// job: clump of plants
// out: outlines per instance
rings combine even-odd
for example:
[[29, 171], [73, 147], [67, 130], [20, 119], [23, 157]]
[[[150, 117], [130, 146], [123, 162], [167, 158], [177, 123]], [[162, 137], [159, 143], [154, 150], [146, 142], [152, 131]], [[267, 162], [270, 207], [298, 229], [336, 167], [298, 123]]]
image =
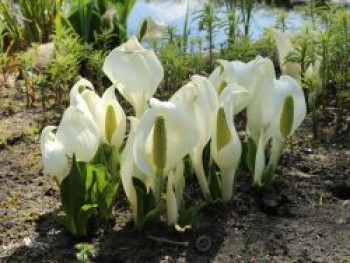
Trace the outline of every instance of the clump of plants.
[[[72, 29], [86, 43], [96, 45], [101, 48], [98, 44], [105, 45], [110, 49], [117, 44], [120, 44], [126, 41], [127, 35], [127, 20], [136, 0], [123, 0], [119, 1], [105, 0], [93, 0], [89, 1], [79, 0], [77, 1], [71, 1], [69, 4], [69, 10], [68, 14], [62, 17], [65, 25]], [[108, 36], [108, 42], [97, 41], [104, 36]]]
[[[306, 114], [305, 98], [298, 82], [287, 75], [277, 79], [272, 61], [267, 58], [258, 57], [248, 62], [219, 60], [219, 65], [208, 78], [196, 74], [166, 101], [161, 101], [153, 97], [165, 75], [164, 68], [153, 50], [145, 50], [134, 37], [109, 53], [103, 64], [103, 71], [112, 84], [100, 97], [91, 82], [82, 78], [70, 90], [69, 107], [64, 111], [59, 127], [47, 126], [41, 134], [41, 148], [45, 172], [55, 179], [61, 191], [62, 208], [65, 214], [62, 220], [69, 231], [75, 235], [87, 235], [91, 218], [108, 219], [112, 217], [112, 208], [118, 200], [118, 188], [122, 186], [132, 210], [136, 228], [142, 230], [149, 224], [165, 217], [168, 225], [180, 230], [191, 224], [205, 204], [214, 201], [228, 202], [234, 194], [235, 179], [240, 162], [244, 161], [251, 171], [254, 185], [260, 189], [272, 182], [279, 159], [286, 141], [300, 125]], [[185, 195], [188, 177], [193, 169], [204, 199], [192, 200]], [[234, 116], [243, 111], [247, 113], [246, 139], [242, 146], [234, 122]], [[127, 116], [115, 96], [116, 89], [132, 105], [135, 115]], [[130, 131], [126, 133], [127, 120], [130, 124]], [[208, 158], [209, 162], [203, 163], [203, 158]]]
[[303, 10], [305, 15], [311, 22], [311, 24], [306, 24], [293, 37], [279, 31], [275, 31], [275, 36], [282, 73], [297, 78], [305, 92], [309, 109], [312, 117], [312, 130], [314, 138], [318, 138], [319, 132], [318, 128], [323, 116], [327, 115], [327, 105], [335, 103], [337, 109], [335, 113], [336, 118], [334, 130], [336, 134], [340, 129], [339, 124], [344, 122], [344, 105], [347, 95], [343, 96], [348, 84], [349, 69], [348, 65], [349, 49], [349, 40], [348, 36], [350, 31], [349, 27], [350, 15], [344, 10], [328, 5], [321, 5], [316, 1], [311, 1]]

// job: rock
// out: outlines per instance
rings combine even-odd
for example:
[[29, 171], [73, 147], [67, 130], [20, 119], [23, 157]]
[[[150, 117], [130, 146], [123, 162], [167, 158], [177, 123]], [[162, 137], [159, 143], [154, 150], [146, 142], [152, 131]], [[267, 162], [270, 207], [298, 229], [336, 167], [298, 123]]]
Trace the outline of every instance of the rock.
[[36, 241], [34, 239], [30, 237], [27, 237], [23, 239], [25, 246], [27, 246], [29, 248], [35, 249], [43, 251], [47, 251], [49, 249], [49, 245], [45, 243]]
[[303, 149], [303, 152], [306, 154], [312, 154], [313, 153], [313, 149], [311, 147], [307, 147]]
[[35, 61], [34, 64], [35, 68], [42, 70], [46, 69], [50, 61], [53, 56], [54, 50], [54, 43], [52, 42], [48, 42], [50, 43], [43, 44], [38, 46], [36, 52], [37, 58], [33, 61]]

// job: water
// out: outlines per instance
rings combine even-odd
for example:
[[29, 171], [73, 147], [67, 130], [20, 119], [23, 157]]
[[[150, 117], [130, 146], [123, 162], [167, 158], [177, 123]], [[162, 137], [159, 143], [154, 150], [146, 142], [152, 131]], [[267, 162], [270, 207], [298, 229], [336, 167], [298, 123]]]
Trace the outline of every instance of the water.
[[[137, 0], [134, 8], [129, 18], [129, 35], [136, 35], [138, 31], [141, 22], [145, 17], [150, 16], [155, 20], [165, 24], [174, 26], [176, 28], [177, 34], [182, 35], [187, 7], [187, 0]], [[265, 28], [273, 27], [275, 25], [280, 9], [270, 7], [263, 5], [256, 5], [253, 11], [253, 13], [250, 30], [250, 36], [255, 40], [259, 39], [262, 35]], [[190, 0], [190, 9], [191, 35], [196, 37], [200, 36], [204, 36], [203, 32], [199, 32], [198, 27], [198, 22], [193, 20], [194, 16], [194, 12], [201, 9], [206, 0]], [[290, 10], [288, 13], [287, 23], [289, 30], [295, 29], [301, 26], [304, 20], [300, 13]], [[224, 29], [222, 28], [217, 33], [214, 44], [217, 48], [222, 43], [226, 43], [227, 37]], [[222, 11], [219, 15], [220, 18], [225, 18], [226, 14], [226, 8], [224, 4], [218, 9]], [[241, 31], [243, 33], [243, 27]]]

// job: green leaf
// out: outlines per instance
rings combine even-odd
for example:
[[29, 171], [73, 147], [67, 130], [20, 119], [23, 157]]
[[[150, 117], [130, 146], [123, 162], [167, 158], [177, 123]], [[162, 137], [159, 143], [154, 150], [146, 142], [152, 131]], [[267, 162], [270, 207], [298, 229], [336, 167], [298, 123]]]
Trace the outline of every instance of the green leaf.
[[205, 203], [203, 202], [197, 202], [195, 205], [187, 209], [180, 209], [179, 213], [178, 226], [179, 224], [182, 228], [183, 227], [187, 225], [192, 225], [192, 224], [197, 216], [198, 214], [205, 205]]
[[160, 216], [162, 209], [162, 203], [161, 203], [157, 206], [156, 207], [155, 203], [154, 195], [151, 189], [147, 194], [147, 189], [143, 182], [139, 179], [135, 177], [133, 177], [133, 184], [135, 188], [137, 196], [137, 218], [135, 218], [135, 224], [137, 228], [137, 229], [142, 230], [145, 225], [154, 221]]
[[146, 225], [155, 221], [158, 219], [163, 209], [161, 208], [163, 208], [161, 204], [161, 202], [157, 207], [152, 210], [148, 211], [144, 219], [144, 225]]
[[253, 173], [254, 172], [255, 164], [255, 160], [257, 148], [252, 138], [248, 138], [248, 140], [247, 141], [243, 143], [243, 151], [242, 156], [249, 171]]
[[133, 182], [133, 186], [134, 185], [137, 197], [137, 215], [135, 219], [135, 222], [136, 226], [139, 230], [142, 229], [144, 222], [147, 204], [146, 205], [147, 195], [147, 190], [145, 186], [141, 180], [135, 177], [132, 178]]
[[78, 262], [90, 262], [91, 258], [91, 257], [95, 257], [97, 253], [96, 249], [94, 246], [94, 245], [86, 243], [79, 243], [74, 246], [74, 247], [77, 251], [77, 254], [76, 254]]
[[72, 166], [69, 174], [63, 181], [60, 188], [61, 194], [61, 199], [63, 208], [67, 215], [76, 215], [79, 211], [82, 206], [85, 202], [85, 184], [84, 177], [80, 174], [85, 172], [86, 168], [83, 163], [79, 164], [76, 160], [76, 158], [73, 154]]
[[94, 200], [93, 196], [94, 194], [94, 186], [96, 182], [96, 178], [93, 172], [93, 168], [91, 164], [87, 164], [86, 171], [85, 190], [85, 200], [89, 200], [91, 203], [95, 203]]
[[102, 144], [99, 148], [92, 162], [90, 163], [95, 164], [103, 164], [107, 163], [107, 160], [111, 157], [112, 153], [112, 147], [106, 144]]
[[108, 219], [112, 217], [112, 209], [117, 195], [120, 182], [120, 178], [113, 178], [109, 175], [107, 170], [103, 165], [99, 164], [100, 165], [89, 165], [89, 170], [93, 177], [95, 181], [94, 190], [92, 194], [94, 202], [98, 204], [99, 211], [104, 218]]
[[104, 217], [107, 218], [111, 218], [112, 216], [112, 209], [116, 199], [117, 193], [118, 195], [119, 181], [110, 181], [105, 187], [102, 195], [104, 199], [103, 201], [104, 206], [104, 210], [102, 212]]
[[268, 185], [272, 182], [275, 172], [276, 169], [275, 168], [273, 165], [269, 164], [265, 169], [263, 173], [261, 181], [262, 181], [262, 185]]
[[214, 164], [211, 168], [209, 175], [209, 186], [211, 197], [213, 201], [217, 200], [221, 198], [221, 177], [220, 173], [216, 171], [215, 165]]
[[106, 175], [106, 171], [104, 166], [102, 165], [94, 165], [93, 168], [93, 172], [95, 173], [97, 184], [98, 189], [99, 193], [103, 193], [104, 189], [108, 183], [107, 180]]

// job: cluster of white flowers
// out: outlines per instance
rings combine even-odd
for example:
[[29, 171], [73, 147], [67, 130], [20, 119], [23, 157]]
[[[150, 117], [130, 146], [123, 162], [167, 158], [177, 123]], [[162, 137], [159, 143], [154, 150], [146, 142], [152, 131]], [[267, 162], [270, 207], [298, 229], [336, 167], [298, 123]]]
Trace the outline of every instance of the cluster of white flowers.
[[[123, 187], [134, 213], [135, 219], [139, 218], [138, 211], [138, 193], [132, 178], [138, 178], [145, 186], [147, 190], [152, 192], [156, 203], [161, 202], [164, 192], [166, 197], [168, 223], [172, 225], [177, 224], [184, 190], [184, 157], [189, 156], [205, 199], [212, 200], [210, 182], [203, 166], [203, 150], [209, 144], [211, 162], [219, 168], [220, 176], [221, 199], [225, 201], [230, 200], [233, 193], [235, 174], [241, 159], [242, 146], [234, 124], [234, 116], [245, 109], [247, 118], [246, 135], [254, 146], [252, 171], [255, 185], [263, 185], [276, 167], [285, 141], [298, 127], [304, 119], [306, 112], [304, 94], [297, 81], [286, 75], [277, 79], [272, 61], [267, 58], [258, 57], [249, 63], [219, 60], [219, 65], [208, 78], [196, 75], [167, 101], [160, 101], [152, 97], [163, 78], [164, 72], [161, 64], [154, 52], [143, 48], [135, 37], [110, 52], [104, 63], [103, 70], [113, 84], [101, 97], [96, 94], [92, 85], [87, 79], [81, 79], [70, 91], [70, 106], [64, 113], [56, 133], [53, 132], [56, 127], [48, 126], [42, 131], [41, 144], [45, 172], [55, 177], [60, 183], [69, 174], [70, 160], [74, 154], [79, 161], [89, 162], [93, 159], [101, 144], [106, 144], [117, 149], [121, 148], [125, 134], [127, 117], [115, 96], [116, 88], [133, 107], [136, 116], [129, 116], [130, 130], [120, 161], [120, 175]], [[271, 156], [266, 164], [265, 150], [271, 143]]]

